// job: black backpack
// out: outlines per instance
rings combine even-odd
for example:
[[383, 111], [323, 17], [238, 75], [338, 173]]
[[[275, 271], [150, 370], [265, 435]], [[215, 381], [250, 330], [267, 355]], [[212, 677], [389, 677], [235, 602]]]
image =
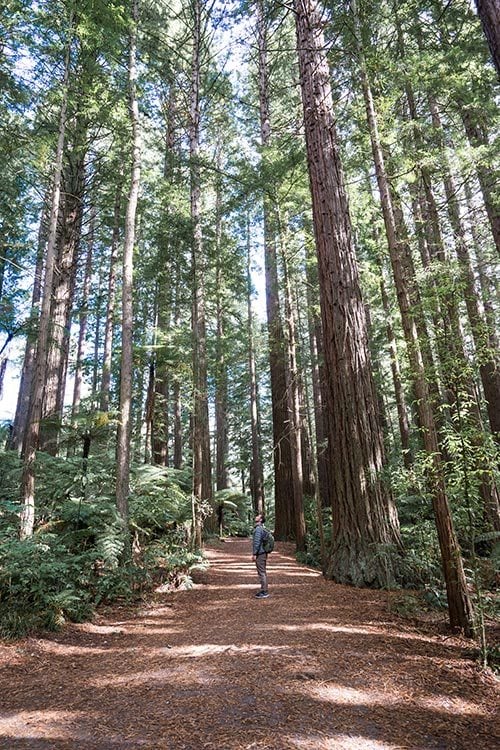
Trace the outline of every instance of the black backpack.
[[269, 553], [274, 550], [275, 541], [273, 536], [271, 532], [264, 528], [263, 527], [263, 531], [261, 541], [262, 548], [264, 552]]

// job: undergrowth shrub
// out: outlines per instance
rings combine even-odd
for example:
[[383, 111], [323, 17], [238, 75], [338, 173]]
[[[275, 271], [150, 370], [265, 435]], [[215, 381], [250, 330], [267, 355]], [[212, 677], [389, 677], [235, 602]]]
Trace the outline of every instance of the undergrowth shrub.
[[249, 496], [232, 488], [228, 488], [219, 490], [215, 493], [213, 502], [214, 506], [213, 512], [222, 517], [222, 534], [227, 536], [246, 537], [251, 536], [253, 529], [253, 510], [251, 501]]
[[37, 458], [37, 487], [35, 532], [31, 538], [19, 541], [18, 532], [20, 466], [18, 457], [12, 453], [0, 453], [0, 609], [0, 636], [18, 637], [37, 630], [59, 628], [66, 620], [79, 621], [88, 619], [98, 603], [132, 599], [141, 595], [147, 587], [158, 581], [188, 579], [191, 567], [202, 562], [201, 554], [191, 551], [188, 520], [191, 512], [186, 473], [158, 467], [140, 465], [132, 467], [129, 529], [125, 528], [114, 503], [114, 458], [106, 454], [89, 458], [83, 470], [81, 459], [74, 457], [63, 459], [41, 454]]

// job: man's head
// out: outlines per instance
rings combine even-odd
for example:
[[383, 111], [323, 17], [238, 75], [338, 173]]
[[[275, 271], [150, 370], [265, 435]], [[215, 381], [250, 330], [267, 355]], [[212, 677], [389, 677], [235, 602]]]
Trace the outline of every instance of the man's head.
[[265, 521], [265, 515], [264, 513], [260, 513], [255, 516], [255, 523], [257, 524], [262, 523], [262, 525]]

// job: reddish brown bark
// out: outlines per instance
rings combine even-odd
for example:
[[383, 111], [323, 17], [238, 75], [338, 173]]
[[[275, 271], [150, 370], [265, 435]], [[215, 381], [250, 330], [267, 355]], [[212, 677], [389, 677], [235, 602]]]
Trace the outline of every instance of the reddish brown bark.
[[325, 408], [329, 440], [328, 447], [333, 485], [333, 538], [328, 574], [340, 581], [362, 585], [386, 586], [395, 580], [397, 564], [395, 556], [379, 554], [381, 549], [399, 548], [400, 540], [396, 510], [390, 493], [384, 488], [381, 475], [385, 460], [369, 354], [365, 311], [360, 291], [359, 276], [353, 243], [347, 197], [334, 120], [330, 73], [326, 59], [321, 10], [313, 0], [294, 0], [307, 152], [319, 273], [325, 364]]

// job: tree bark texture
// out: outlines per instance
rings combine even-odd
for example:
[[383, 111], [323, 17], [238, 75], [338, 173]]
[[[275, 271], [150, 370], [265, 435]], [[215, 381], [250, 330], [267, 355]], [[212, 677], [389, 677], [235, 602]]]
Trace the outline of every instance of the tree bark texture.
[[57, 251], [51, 307], [51, 331], [47, 361], [47, 368], [43, 402], [43, 416], [40, 438], [40, 448], [54, 455], [57, 453], [64, 401], [69, 352], [70, 331], [80, 247], [83, 211], [85, 146], [86, 136], [85, 130], [79, 131], [78, 124], [71, 149], [66, 149], [65, 158], [66, 162], [62, 176], [61, 206], [59, 212], [59, 225], [57, 243]]
[[113, 217], [113, 225], [109, 266], [105, 324], [104, 331], [103, 359], [100, 392], [99, 407], [102, 412], [109, 411], [111, 378], [113, 334], [115, 312], [116, 278], [120, 232], [120, 221], [123, 185], [121, 180], [116, 190]]
[[[272, 208], [268, 193], [264, 191], [263, 206], [266, 306], [268, 330], [268, 339], [272, 408], [275, 511], [275, 537], [281, 540], [292, 540], [295, 534], [291, 501], [293, 497], [293, 486], [291, 470], [291, 450], [288, 432], [286, 353], [286, 347], [280, 311], [278, 271], [276, 245], [272, 228], [271, 215]], [[260, 134], [263, 156], [261, 167], [264, 174], [266, 147], [270, 146], [271, 131], [269, 101], [267, 49], [267, 31], [264, 2], [260, 0], [257, 6], [257, 30], [259, 61], [259, 90]]]
[[288, 368], [288, 418], [292, 465], [293, 501], [293, 519], [296, 547], [298, 551], [304, 551], [306, 546], [305, 536], [306, 532], [304, 512], [303, 489], [303, 483], [302, 422], [297, 355], [297, 344], [296, 327], [289, 270], [284, 243], [283, 231], [281, 231], [282, 241], [281, 252], [285, 286], [284, 295], [285, 318], [287, 329]]
[[69, 24], [69, 38], [66, 49], [63, 84], [62, 88], [63, 94], [61, 106], [54, 167], [53, 188], [45, 262], [45, 274], [43, 284], [34, 370], [32, 380], [27, 422], [23, 440], [22, 458], [23, 464], [21, 483], [21, 497], [23, 505], [20, 517], [20, 537], [25, 538], [33, 535], [35, 515], [35, 460], [39, 442], [43, 394], [47, 368], [47, 358], [50, 330], [50, 315], [56, 256], [56, 246], [61, 186], [66, 117], [68, 102], [68, 87], [73, 29], [73, 18], [71, 14]]
[[252, 454], [250, 469], [250, 487], [253, 509], [256, 514], [264, 512], [265, 506], [263, 468], [260, 446], [260, 435], [258, 389], [258, 383], [255, 357], [254, 328], [252, 304], [251, 260], [250, 227], [248, 220], [247, 225], [247, 310], [248, 344], [248, 363], [250, 379], [250, 407]]
[[[432, 405], [431, 396], [426, 377], [412, 305], [411, 282], [401, 261], [401, 242], [397, 235], [389, 182], [386, 172], [373, 99], [361, 49], [358, 47], [360, 71], [374, 162], [395, 285], [413, 381], [424, 447], [429, 457], [429, 467], [427, 479], [431, 495], [447, 592], [450, 621], [451, 627], [459, 627], [470, 636], [473, 631], [473, 613], [463, 566], [462, 556], [454, 528], [444, 480], [442, 463]], [[356, 36], [359, 40], [359, 31], [355, 2], [351, 0], [354, 16]]]
[[79, 411], [81, 399], [81, 393], [83, 378], [83, 360], [87, 329], [88, 317], [88, 300], [91, 290], [92, 270], [96, 216], [96, 209], [92, 206], [90, 218], [89, 233], [87, 241], [87, 251], [81, 301], [80, 305], [79, 320], [79, 326], [73, 395], [72, 410], [72, 418], [75, 419]]
[[328, 574], [340, 582], [358, 585], [387, 586], [397, 579], [397, 561], [395, 551], [400, 549], [400, 536], [396, 509], [389, 491], [383, 486], [382, 473], [385, 459], [369, 353], [365, 312], [360, 290], [357, 264], [353, 245], [347, 197], [334, 120], [329, 68], [326, 57], [321, 10], [313, 0], [295, 0], [294, 4], [307, 152], [318, 263], [323, 332], [323, 351], [325, 363], [325, 404], [329, 443], [328, 447], [333, 485], [333, 535]]
[[38, 237], [37, 256], [32, 293], [31, 310], [26, 342], [15, 416], [9, 443], [10, 449], [21, 452], [25, 432], [27, 424], [32, 380], [36, 359], [36, 329], [38, 325], [38, 307], [41, 297], [45, 250], [47, 242], [48, 224], [50, 220], [50, 195], [48, 195], [42, 209]]
[[139, 111], [137, 92], [137, 62], [136, 57], [138, 6], [137, 0], [132, 0], [129, 46], [128, 76], [129, 88], [129, 113], [131, 128], [131, 169], [129, 191], [126, 210], [122, 273], [122, 320], [121, 333], [122, 343], [120, 365], [120, 417], [117, 438], [116, 495], [117, 508], [124, 523], [128, 523], [128, 503], [130, 478], [131, 440], [131, 416], [133, 369], [133, 254], [135, 242], [136, 217], [141, 175], [141, 137]]
[[190, 155], [190, 188], [192, 235], [192, 279], [193, 283], [192, 300], [193, 364], [193, 426], [192, 439], [193, 461], [193, 474], [194, 542], [197, 547], [201, 547], [202, 520], [201, 515], [201, 500], [211, 500], [212, 494], [209, 422], [208, 408], [206, 336], [205, 291], [204, 275], [205, 265], [201, 218], [201, 180], [199, 159], [200, 139], [200, 95], [202, 12], [200, 0], [193, 0], [193, 47], [191, 65], [190, 118], [189, 131]]
[[476, 0], [476, 4], [478, 12], [488, 44], [491, 54], [492, 60], [495, 66], [497, 73], [500, 79], [500, 3], [496, 0]]

